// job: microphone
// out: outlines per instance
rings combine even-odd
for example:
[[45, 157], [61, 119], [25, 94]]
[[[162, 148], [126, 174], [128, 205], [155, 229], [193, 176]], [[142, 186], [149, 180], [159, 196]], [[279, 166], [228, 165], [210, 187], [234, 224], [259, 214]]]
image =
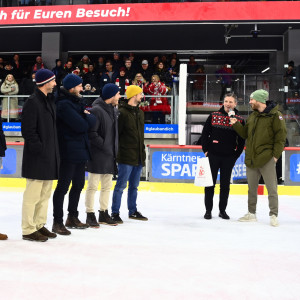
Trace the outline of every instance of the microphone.
[[235, 111], [230, 108], [228, 114], [228, 115], [230, 118], [234, 118], [235, 116]]

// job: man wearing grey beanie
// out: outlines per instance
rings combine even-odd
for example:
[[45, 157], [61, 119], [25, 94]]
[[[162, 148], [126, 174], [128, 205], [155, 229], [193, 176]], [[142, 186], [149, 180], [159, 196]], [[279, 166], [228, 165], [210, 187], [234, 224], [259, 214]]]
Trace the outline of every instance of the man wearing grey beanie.
[[286, 139], [286, 127], [284, 119], [278, 109], [278, 105], [271, 101], [267, 101], [269, 94], [267, 91], [261, 89], [251, 93], [249, 102], [253, 111], [244, 126], [234, 118], [230, 119], [234, 129], [242, 138], [246, 139], [246, 145], [245, 160], [248, 185], [248, 213], [238, 220], [242, 222], [253, 222], [257, 221], [256, 216], [257, 190], [260, 177], [263, 177], [268, 193], [270, 213], [270, 226], [279, 226], [277, 218], [278, 214], [278, 195], [277, 188], [276, 163], [283, 151]]

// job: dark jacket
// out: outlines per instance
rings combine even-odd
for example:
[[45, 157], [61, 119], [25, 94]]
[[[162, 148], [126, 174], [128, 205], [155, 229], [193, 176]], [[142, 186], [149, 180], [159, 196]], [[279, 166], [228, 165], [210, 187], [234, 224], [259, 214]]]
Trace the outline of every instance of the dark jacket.
[[5, 155], [5, 150], [7, 149], [6, 145], [6, 141], [5, 136], [3, 132], [2, 124], [2, 120], [0, 118], [0, 157], [4, 157]]
[[265, 165], [273, 157], [278, 159], [281, 155], [286, 141], [286, 134], [287, 134], [285, 122], [281, 114], [278, 110], [278, 105], [270, 101], [269, 101], [266, 108], [263, 112], [253, 111], [248, 118], [245, 126], [243, 126], [238, 122], [233, 125], [234, 130], [242, 137], [248, 141], [246, 141], [245, 162], [246, 166], [252, 168], [259, 168]]
[[[235, 156], [236, 160], [241, 154], [243, 150], [245, 142], [233, 129], [232, 125], [230, 123], [230, 118], [224, 109], [223, 105], [220, 110], [216, 112], [211, 113], [208, 118], [204, 126], [201, 139], [203, 151], [204, 153], [208, 152], [216, 155], [225, 156]], [[244, 124], [244, 121], [242, 117], [238, 115], [238, 110], [234, 108], [235, 114], [235, 118], [237, 118], [240, 124]]]
[[61, 160], [67, 161], [73, 163], [82, 163], [91, 159], [90, 148], [88, 137], [88, 130], [95, 124], [96, 120], [95, 115], [84, 113], [85, 107], [83, 99], [71, 94], [62, 87], [60, 90], [60, 94], [57, 99], [56, 105], [57, 109], [57, 126], [59, 145]]
[[108, 104], [100, 98], [97, 98], [94, 102], [90, 111], [96, 118], [96, 124], [90, 129], [89, 134], [89, 138], [91, 146], [91, 151], [92, 159], [87, 164], [87, 168], [88, 172], [100, 174], [114, 174], [116, 169], [116, 156], [118, 152], [118, 110], [110, 104]]
[[137, 107], [131, 106], [126, 103], [123, 103], [119, 110], [120, 113], [118, 121], [119, 137], [119, 149], [117, 159], [118, 163], [126, 164], [136, 166], [140, 164], [145, 165], [145, 158], [146, 158], [144, 142], [144, 113]]
[[102, 76], [100, 78], [100, 89], [102, 90], [105, 84], [110, 83], [115, 83], [115, 81], [119, 74], [119, 72], [113, 71], [111, 78], [109, 77], [108, 72], [102, 74]]
[[22, 169], [22, 176], [29, 179], [46, 180], [53, 180], [58, 178], [59, 162], [59, 158], [58, 141], [56, 127], [56, 112], [52, 94], [46, 97], [37, 87], [33, 94], [28, 98], [23, 107], [21, 128], [24, 141]]

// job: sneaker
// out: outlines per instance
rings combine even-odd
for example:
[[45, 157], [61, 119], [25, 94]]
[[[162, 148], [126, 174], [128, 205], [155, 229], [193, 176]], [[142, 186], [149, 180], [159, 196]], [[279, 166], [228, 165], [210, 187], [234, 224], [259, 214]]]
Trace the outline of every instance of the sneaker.
[[253, 214], [249, 212], [242, 217], [238, 219], [238, 221], [243, 222], [255, 222], [257, 221], [256, 214]]
[[0, 240], [7, 240], [8, 238], [9, 237], [5, 234], [1, 234], [0, 232]]
[[86, 224], [90, 226], [89, 227], [95, 228], [99, 228], [101, 226], [98, 223], [94, 212], [89, 212], [91, 213], [87, 213]]
[[33, 241], [40, 242], [46, 242], [48, 239], [49, 238], [43, 235], [38, 231], [36, 231], [32, 233], [27, 235], [23, 235], [23, 240]]
[[148, 218], [144, 217], [140, 212], [136, 211], [136, 212], [130, 215], [129, 216], [130, 219], [134, 219], [144, 221], [148, 221]]
[[119, 214], [113, 214], [112, 213], [111, 218], [114, 222], [118, 224], [122, 224], [123, 222], [124, 221], [120, 218]]
[[273, 216], [270, 216], [270, 225], [275, 227], [279, 226], [278, 220], [276, 216], [275, 215], [271, 215]]
[[219, 217], [223, 219], [229, 220], [230, 218], [225, 211], [223, 212], [219, 212]]
[[58, 236], [54, 233], [49, 231], [47, 228], [43, 227], [39, 229], [38, 232], [45, 236], [49, 238], [55, 238]]
[[52, 232], [54, 232], [60, 235], [69, 235], [72, 233], [68, 230], [67, 230], [63, 223], [59, 223], [55, 222], [53, 223]]
[[83, 223], [79, 220], [77, 216], [68, 215], [67, 222], [66, 220], [65, 226], [69, 228], [78, 229], [85, 229], [89, 227], [89, 225]]
[[108, 210], [104, 210], [106, 211], [99, 211], [99, 223], [102, 224], [113, 226], [116, 226], [117, 224], [118, 223], [114, 220], [112, 220], [112, 219], [108, 213]]
[[212, 219], [212, 215], [211, 212], [207, 211], [206, 212], [204, 216], [204, 218], [208, 220], [211, 219]]

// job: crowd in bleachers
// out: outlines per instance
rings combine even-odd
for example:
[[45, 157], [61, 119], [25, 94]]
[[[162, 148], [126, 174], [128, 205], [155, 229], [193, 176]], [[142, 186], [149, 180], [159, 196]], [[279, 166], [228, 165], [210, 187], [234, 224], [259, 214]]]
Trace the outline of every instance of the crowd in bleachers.
[[[146, 111], [161, 110], [166, 114], [170, 112], [170, 106], [166, 98], [157, 98], [160, 96], [169, 94], [172, 88], [173, 82], [178, 80], [179, 70], [179, 64], [177, 58], [177, 54], [156, 56], [153, 57], [147, 56], [136, 58], [135, 53], [130, 53], [126, 56], [116, 52], [110, 55], [102, 55], [91, 59], [88, 55], [84, 55], [77, 60], [70, 56], [65, 62], [58, 58], [55, 63], [55, 67], [50, 69], [55, 73], [56, 77], [57, 89], [61, 86], [63, 80], [66, 75], [72, 73], [78, 75], [83, 79], [84, 95], [92, 95], [96, 96], [101, 95], [102, 88], [108, 83], [114, 83], [119, 86], [122, 95], [124, 95], [128, 86], [132, 84], [140, 86], [146, 95], [151, 95], [156, 96], [145, 104], [143, 108]], [[24, 63], [18, 54], [14, 54], [11, 59], [7, 58], [6, 62], [0, 54], [0, 82], [2, 95], [28, 95], [32, 94], [35, 88], [35, 73], [40, 69], [44, 69], [49, 68], [43, 61], [42, 56], [37, 56], [32, 64]], [[10, 121], [14, 121], [18, 117], [14, 115], [18, 110], [18, 99], [10, 96]], [[2, 111], [7, 106], [7, 102], [6, 98], [2, 97]], [[95, 98], [87, 97], [88, 106]], [[6, 122], [7, 116], [2, 112], [2, 117]]]

